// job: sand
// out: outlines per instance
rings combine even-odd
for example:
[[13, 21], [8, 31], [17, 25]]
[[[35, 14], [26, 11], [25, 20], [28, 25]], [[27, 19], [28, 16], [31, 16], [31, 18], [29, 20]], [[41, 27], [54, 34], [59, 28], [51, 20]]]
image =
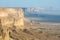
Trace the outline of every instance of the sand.
[[[58, 24], [57, 26], [54, 25], [54, 26], [53, 25], [48, 25], [47, 23], [43, 23], [43, 22], [35, 22], [33, 21], [32, 24], [31, 21], [29, 21], [27, 20], [25, 21], [25, 26], [27, 26], [27, 29], [21, 30], [21, 29], [16, 29], [17, 28], [11, 27], [9, 28], [10, 31], [9, 31], [9, 37], [10, 37], [10, 40], [60, 40], [60, 28], [58, 28], [58, 26], [60, 27]], [[3, 34], [1, 33], [1, 29], [0, 29], [0, 34], [1, 34], [0, 36], [0, 40], [2, 40], [2, 36], [1, 35]], [[47, 28], [46, 25], [48, 25]], [[59, 29], [58, 31], [57, 29]], [[56, 27], [56, 28], [55, 27]], [[49, 28], [50, 28], [50, 29]], [[55, 29], [54, 29], [55, 28]], [[57, 28], [57, 29], [56, 29]]]

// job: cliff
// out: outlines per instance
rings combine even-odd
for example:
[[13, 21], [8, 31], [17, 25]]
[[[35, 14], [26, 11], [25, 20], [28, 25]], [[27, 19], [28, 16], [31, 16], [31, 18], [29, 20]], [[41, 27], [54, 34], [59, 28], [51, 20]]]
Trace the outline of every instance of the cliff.
[[[9, 30], [10, 32], [9, 28], [12, 27], [16, 27], [16, 29], [23, 29], [24, 27], [24, 16], [23, 12], [24, 14], [23, 9], [19, 8], [0, 8], [0, 28], [2, 28], [3, 32], [2, 30], [2, 35], [3, 40], [9, 40]], [[1, 31], [1, 30], [0, 30], [0, 31]]]

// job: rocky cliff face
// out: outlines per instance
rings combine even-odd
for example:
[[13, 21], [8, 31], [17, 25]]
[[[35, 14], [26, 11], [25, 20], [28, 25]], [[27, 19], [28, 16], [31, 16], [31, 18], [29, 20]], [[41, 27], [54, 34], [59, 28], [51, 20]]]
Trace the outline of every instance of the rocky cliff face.
[[[17, 8], [0, 8], [0, 17], [2, 25], [3, 26], [9, 26], [9, 27], [13, 25], [14, 25], [18, 27], [24, 26], [24, 17], [23, 12], [24, 14], [23, 9], [19, 8], [21, 9]], [[14, 23], [15, 24], [13, 24], [13, 23]]]
[[[23, 9], [19, 8], [0, 8], [0, 28], [3, 28], [2, 36], [3, 40], [9, 40], [9, 27], [11, 27], [15, 26], [17, 30], [18, 29], [23, 29], [24, 27], [24, 16], [23, 12], [24, 14]], [[0, 31], [1, 31], [1, 30], [0, 29]]]

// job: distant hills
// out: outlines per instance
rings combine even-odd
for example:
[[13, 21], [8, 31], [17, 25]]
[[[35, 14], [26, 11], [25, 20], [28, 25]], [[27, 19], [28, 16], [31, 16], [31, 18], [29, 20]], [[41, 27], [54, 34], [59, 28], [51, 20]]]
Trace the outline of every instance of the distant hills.
[[[25, 17], [35, 18], [42, 19], [44, 20], [36, 20], [38, 21], [51, 22], [60, 22], [60, 11], [58, 10], [54, 10], [42, 8], [25, 8], [25, 9], [24, 13]], [[36, 19], [34, 19], [34, 20], [35, 20]]]
[[38, 14], [31, 13], [27, 13], [26, 12], [25, 17], [36, 18], [42, 19], [41, 18], [44, 20], [37, 20], [40, 21], [51, 22], [60, 22], [60, 15], [55, 15], [43, 14], [44, 13]]

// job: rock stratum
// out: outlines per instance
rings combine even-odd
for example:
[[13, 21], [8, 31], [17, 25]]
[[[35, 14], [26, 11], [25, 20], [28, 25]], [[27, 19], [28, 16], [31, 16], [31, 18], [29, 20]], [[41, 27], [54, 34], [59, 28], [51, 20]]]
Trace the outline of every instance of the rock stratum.
[[[51, 34], [47, 31], [44, 31], [36, 29], [30, 28], [30, 26], [34, 27], [31, 25], [36, 25], [35, 22], [31, 23], [32, 22], [28, 22], [28, 20], [24, 20], [24, 13], [23, 15], [24, 12], [22, 8], [0, 8], [0, 40], [60, 40], [60, 33], [56, 34], [57, 33]], [[40, 24], [38, 22], [39, 25], [40, 27]], [[38, 25], [36, 26], [37, 28], [38, 26]]]

